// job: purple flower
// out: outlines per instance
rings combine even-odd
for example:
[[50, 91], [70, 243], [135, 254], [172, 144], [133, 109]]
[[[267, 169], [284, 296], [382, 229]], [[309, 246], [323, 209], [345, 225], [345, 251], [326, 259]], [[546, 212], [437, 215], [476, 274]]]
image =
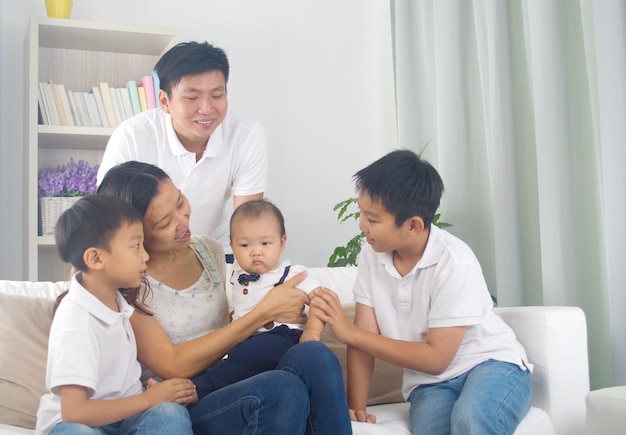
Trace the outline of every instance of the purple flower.
[[82, 160], [75, 162], [70, 158], [70, 162], [63, 166], [58, 166], [54, 168], [43, 168], [39, 170], [38, 175], [39, 196], [62, 196], [66, 197], [75, 196], [83, 196], [96, 191], [96, 177], [99, 164], [92, 167], [86, 162]]

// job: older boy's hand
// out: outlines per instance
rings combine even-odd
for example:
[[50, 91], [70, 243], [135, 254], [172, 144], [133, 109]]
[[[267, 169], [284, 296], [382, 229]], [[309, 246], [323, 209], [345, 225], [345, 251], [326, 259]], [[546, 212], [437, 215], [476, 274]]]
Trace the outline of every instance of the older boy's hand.
[[358, 410], [350, 409], [349, 412], [351, 421], [363, 422], [368, 423], [376, 423], [376, 416], [372, 414], [367, 413], [366, 410]]
[[320, 310], [315, 314], [326, 324], [330, 327], [339, 341], [349, 344], [350, 339], [353, 335], [356, 328], [351, 319], [348, 318], [344, 311], [338, 295], [328, 288], [322, 287], [313, 291], [314, 297], [310, 304]]

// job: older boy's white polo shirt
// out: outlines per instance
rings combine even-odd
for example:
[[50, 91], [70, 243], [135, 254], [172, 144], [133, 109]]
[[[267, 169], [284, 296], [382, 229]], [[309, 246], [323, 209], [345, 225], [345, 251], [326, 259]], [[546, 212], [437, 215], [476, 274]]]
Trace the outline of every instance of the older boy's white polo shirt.
[[78, 282], [75, 275], [72, 279], [69, 292], [60, 305], [53, 320], [49, 338], [49, 348], [46, 378], [46, 386], [50, 392], [42, 397], [37, 416], [37, 433], [47, 433], [55, 423], [61, 420], [60, 403], [57, 387], [65, 385], [80, 385], [88, 389], [90, 399], [116, 399], [138, 394], [144, 390], [140, 381], [141, 369], [137, 359], [137, 346], [133, 330], [129, 320], [134, 310], [118, 292], [117, 301], [120, 312], [115, 312], [108, 308]]
[[451, 364], [442, 374], [435, 376], [411, 370], [404, 369], [403, 394], [406, 399], [414, 387], [423, 384], [438, 383], [455, 377], [469, 370], [481, 362], [492, 359], [514, 363], [525, 369], [527, 358], [523, 347], [516, 341], [514, 333], [492, 310], [492, 302], [477, 259], [469, 247], [464, 242], [443, 230], [431, 225], [431, 233], [423, 256], [411, 271], [402, 278], [393, 264], [392, 252], [377, 253], [367, 244], [361, 252], [354, 291], [355, 301], [374, 308], [381, 335], [396, 339], [415, 342], [424, 342], [429, 328], [467, 326], [466, 333], [455, 358]]
[[125, 121], [116, 128], [108, 142], [98, 173], [98, 185], [111, 167], [127, 161], [134, 160], [153, 164], [164, 170], [176, 185], [190, 201], [191, 207], [190, 227], [192, 234], [212, 236], [222, 242], [225, 251], [230, 252], [228, 223], [232, 209], [231, 196], [249, 196], [267, 191], [267, 169], [268, 163], [267, 148], [264, 131], [258, 122], [236, 116], [229, 111], [226, 117], [211, 136], [201, 159], [197, 163], [195, 154], [186, 150], [178, 138], [172, 125], [171, 116], [158, 107], [139, 114]]

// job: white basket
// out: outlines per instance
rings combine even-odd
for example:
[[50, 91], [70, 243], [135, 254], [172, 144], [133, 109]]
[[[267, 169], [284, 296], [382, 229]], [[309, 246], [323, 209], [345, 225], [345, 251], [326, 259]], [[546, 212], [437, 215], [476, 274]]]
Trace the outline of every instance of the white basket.
[[62, 213], [80, 199], [82, 197], [42, 197], [40, 200], [41, 226], [42, 230], [42, 235], [45, 236], [54, 235], [55, 227], [58, 219]]

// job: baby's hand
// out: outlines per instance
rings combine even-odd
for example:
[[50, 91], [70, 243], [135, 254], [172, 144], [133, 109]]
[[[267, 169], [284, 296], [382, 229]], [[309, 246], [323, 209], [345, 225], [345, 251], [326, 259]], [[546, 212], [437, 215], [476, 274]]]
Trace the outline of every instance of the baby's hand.
[[185, 405], [192, 403], [198, 400], [198, 397], [195, 389], [195, 385], [188, 379], [174, 378], [162, 382], [158, 382], [153, 379], [149, 379], [147, 383], [147, 388], [144, 394], [149, 395], [154, 402], [154, 405], [166, 402], [172, 402]]

